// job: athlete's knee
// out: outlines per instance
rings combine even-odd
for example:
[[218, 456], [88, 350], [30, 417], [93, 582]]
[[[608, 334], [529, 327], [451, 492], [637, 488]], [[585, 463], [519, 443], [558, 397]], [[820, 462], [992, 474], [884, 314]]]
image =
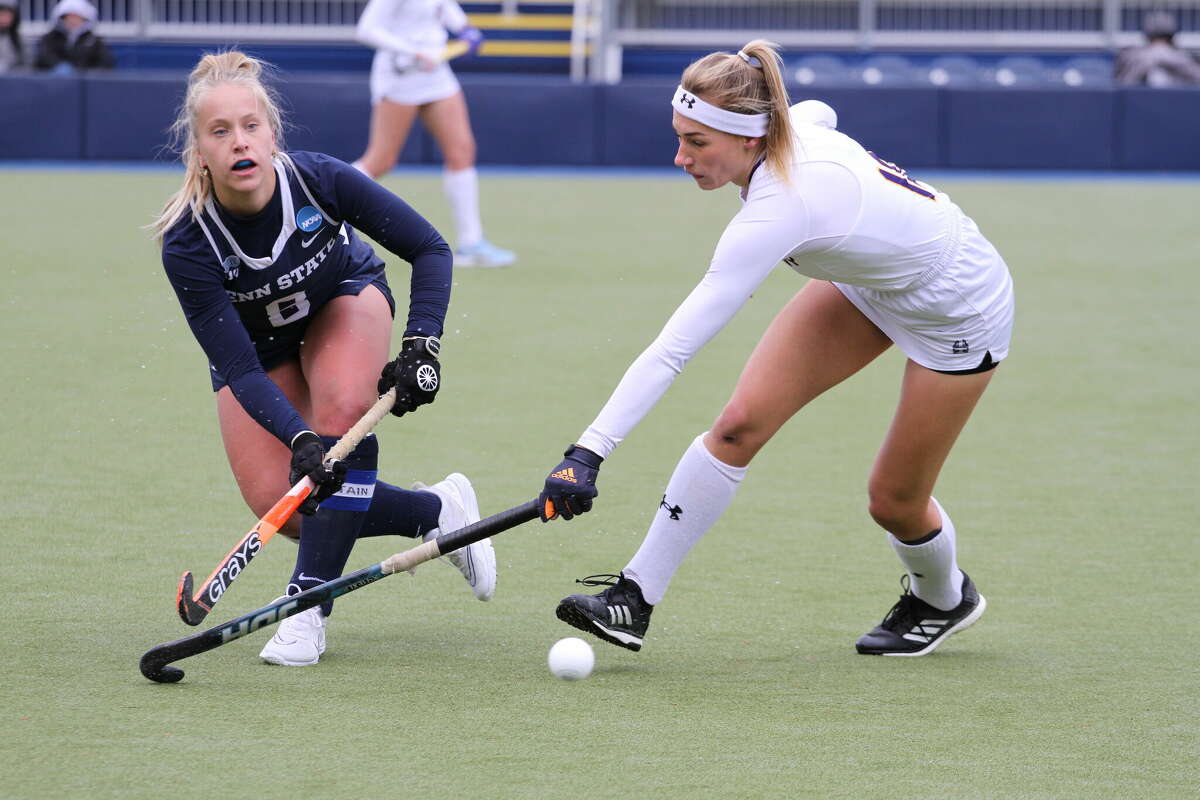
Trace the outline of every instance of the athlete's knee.
[[889, 482], [882, 479], [872, 479], [868, 487], [868, 511], [877, 524], [889, 531], [904, 530], [921, 523], [929, 503], [929, 494], [916, 488]]
[[714, 423], [710, 431], [709, 440], [712, 445], [713, 454], [724, 462], [739, 466], [745, 466], [769, 439], [769, 435], [755, 420], [746, 407], [735, 400], [731, 400], [725, 407]]
[[372, 403], [366, 399], [360, 400], [353, 397], [340, 395], [317, 404], [310, 421], [319, 435], [340, 437], [362, 418]]
[[391, 170], [398, 163], [399, 153], [388, 153], [385, 148], [374, 146], [369, 146], [367, 152], [361, 157], [357, 163], [362, 165], [367, 174], [373, 178], [377, 178]]
[[377, 178], [389, 172], [395, 167], [398, 162], [398, 156], [385, 156], [378, 157], [374, 161], [373, 167], [371, 170], [373, 177]]
[[476, 142], [469, 132], [464, 135], [452, 136], [445, 144], [443, 151], [444, 164], [447, 170], [453, 171], [471, 168], [475, 164], [476, 154]]

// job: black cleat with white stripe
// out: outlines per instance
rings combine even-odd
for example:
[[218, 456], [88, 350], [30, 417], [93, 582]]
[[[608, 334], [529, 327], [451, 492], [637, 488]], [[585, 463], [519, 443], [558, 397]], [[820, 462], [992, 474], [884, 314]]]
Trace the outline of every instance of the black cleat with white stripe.
[[958, 606], [947, 612], [930, 605], [911, 593], [907, 584], [907, 574], [903, 578], [904, 593], [879, 625], [856, 642], [857, 652], [861, 654], [896, 656], [922, 656], [932, 652], [951, 635], [965, 629], [978, 620], [986, 608], [986, 599], [979, 594], [970, 578], [963, 572], [962, 600]]
[[605, 641], [635, 651], [641, 650], [653, 606], [645, 602], [637, 584], [621, 575], [591, 575], [576, 582], [588, 586], [609, 586], [598, 595], [571, 595], [561, 600], [556, 610], [557, 617], [571, 626], [592, 634]]

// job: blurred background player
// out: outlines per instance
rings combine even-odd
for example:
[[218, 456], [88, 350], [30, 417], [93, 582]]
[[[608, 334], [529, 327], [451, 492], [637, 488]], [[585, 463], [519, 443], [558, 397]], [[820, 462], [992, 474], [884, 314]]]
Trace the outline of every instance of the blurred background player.
[[515, 263], [516, 255], [489, 242], [484, 235], [479, 206], [478, 176], [475, 166], [476, 146], [462, 89], [445, 59], [447, 31], [453, 32], [476, 53], [484, 36], [469, 24], [465, 13], [454, 0], [369, 0], [358, 22], [355, 35], [360, 42], [376, 49], [370, 77], [372, 111], [367, 149], [353, 166], [375, 179], [393, 169], [417, 115], [439, 146], [444, 160], [443, 182], [456, 229], [455, 265], [461, 267], [504, 267]]
[[[471, 482], [457, 472], [424, 491], [407, 491], [376, 480], [378, 441], [370, 434], [342, 463], [325, 462], [325, 453], [391, 385], [398, 389], [393, 414], [402, 415], [434, 400], [438, 386], [423, 389], [416, 380], [416, 368], [427, 363], [439, 372], [439, 342], [451, 287], [451, 252], [438, 232], [406, 203], [347, 164], [318, 153], [280, 151], [281, 118], [275, 98], [261, 80], [262, 63], [237, 51], [204, 56], [190, 75], [185, 102], [172, 130], [183, 140], [184, 185], [167, 203], [153, 228], [161, 241], [163, 263], [192, 331], [209, 359], [221, 433], [229, 461], [246, 503], [258, 517], [305, 474], [319, 486], [282, 532], [300, 540], [295, 568], [286, 590], [289, 595], [340, 576], [356, 538], [388, 534], [425, 538], [475, 522], [480, 516]], [[324, 650], [329, 604], [286, 619], [260, 654], [267, 662], [293, 666], [315, 664]], [[354, 233], [357, 228], [412, 265], [408, 318], [399, 356], [387, 363], [395, 307], [380, 258]], [[494, 551], [487, 540], [449, 555], [481, 601], [491, 598], [496, 580]]]
[[1176, 86], [1200, 85], [1200, 65], [1193, 55], [1179, 48], [1174, 41], [1178, 28], [1174, 15], [1164, 11], [1154, 11], [1147, 14], [1143, 21], [1143, 30], [1146, 40], [1144, 44], [1122, 50], [1115, 61], [1114, 76], [1117, 83], [1125, 85], [1143, 85], [1158, 88]]
[[906, 355], [898, 407], [869, 478], [869, 513], [884, 530], [907, 572], [904, 593], [879, 626], [857, 640], [859, 653], [914, 656], [929, 653], [949, 635], [975, 622], [987, 604], [957, 564], [954, 524], [931, 493], [949, 451], [1009, 347], [1013, 312], [1012, 283], [1004, 260], [946, 194], [918, 181], [835, 130], [836, 116], [821, 103], [799, 103], [793, 127], [777, 51], [760, 39], [735, 54], [713, 53], [689, 66], [671, 100], [678, 150], [674, 160], [706, 191], [732, 183], [741, 187], [742, 209], [724, 229], [705, 277], [672, 316], [656, 340], [632, 364], [599, 415], [545, 480], [543, 492], [565, 519], [590, 510], [599, 466], [661, 397], [689, 359], [725, 326], [781, 259], [810, 279], [773, 321], [752, 353], [726, 406], [709, 431], [695, 438], [676, 468], [643, 543], [621, 574], [586, 583], [610, 585], [598, 595], [573, 595], [562, 600], [556, 614], [570, 624], [620, 646], [640, 650], [652, 612], [687, 553], [727, 508], [753, 457], [789, 418], [813, 399], [860, 370], [895, 343]]
[[20, 69], [24, 64], [24, 49], [20, 33], [20, 10], [16, 0], [0, 0], [0, 74]]
[[39, 39], [33, 65], [38, 69], [64, 74], [93, 69], [109, 69], [115, 66], [115, 60], [105, 41], [96, 31], [97, 11], [94, 5], [86, 0], [60, 0], [53, 9], [54, 26]]

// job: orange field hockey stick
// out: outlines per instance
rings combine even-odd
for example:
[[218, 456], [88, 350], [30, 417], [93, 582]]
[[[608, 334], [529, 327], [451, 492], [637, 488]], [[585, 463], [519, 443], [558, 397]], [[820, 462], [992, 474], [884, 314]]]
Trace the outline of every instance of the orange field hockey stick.
[[[306, 475], [292, 487], [246, 534], [227, 554], [197, 591], [193, 592], [194, 577], [192, 571], [185, 571], [180, 579], [177, 594], [177, 609], [180, 617], [186, 624], [195, 626], [201, 623], [229, 586], [291, 516], [315, 488], [314, 482]], [[389, 413], [395, 401], [395, 387], [380, 397], [359, 421], [346, 432], [330, 450], [327, 458], [339, 460], [346, 458], [379, 421]]]

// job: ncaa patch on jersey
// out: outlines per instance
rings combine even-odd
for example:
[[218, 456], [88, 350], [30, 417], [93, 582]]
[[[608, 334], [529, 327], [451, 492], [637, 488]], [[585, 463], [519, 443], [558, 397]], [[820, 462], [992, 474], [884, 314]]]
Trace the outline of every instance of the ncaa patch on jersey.
[[297, 211], [295, 217], [296, 223], [300, 230], [306, 233], [311, 233], [320, 227], [323, 222], [323, 216], [319, 210], [312, 206], [305, 206]]

